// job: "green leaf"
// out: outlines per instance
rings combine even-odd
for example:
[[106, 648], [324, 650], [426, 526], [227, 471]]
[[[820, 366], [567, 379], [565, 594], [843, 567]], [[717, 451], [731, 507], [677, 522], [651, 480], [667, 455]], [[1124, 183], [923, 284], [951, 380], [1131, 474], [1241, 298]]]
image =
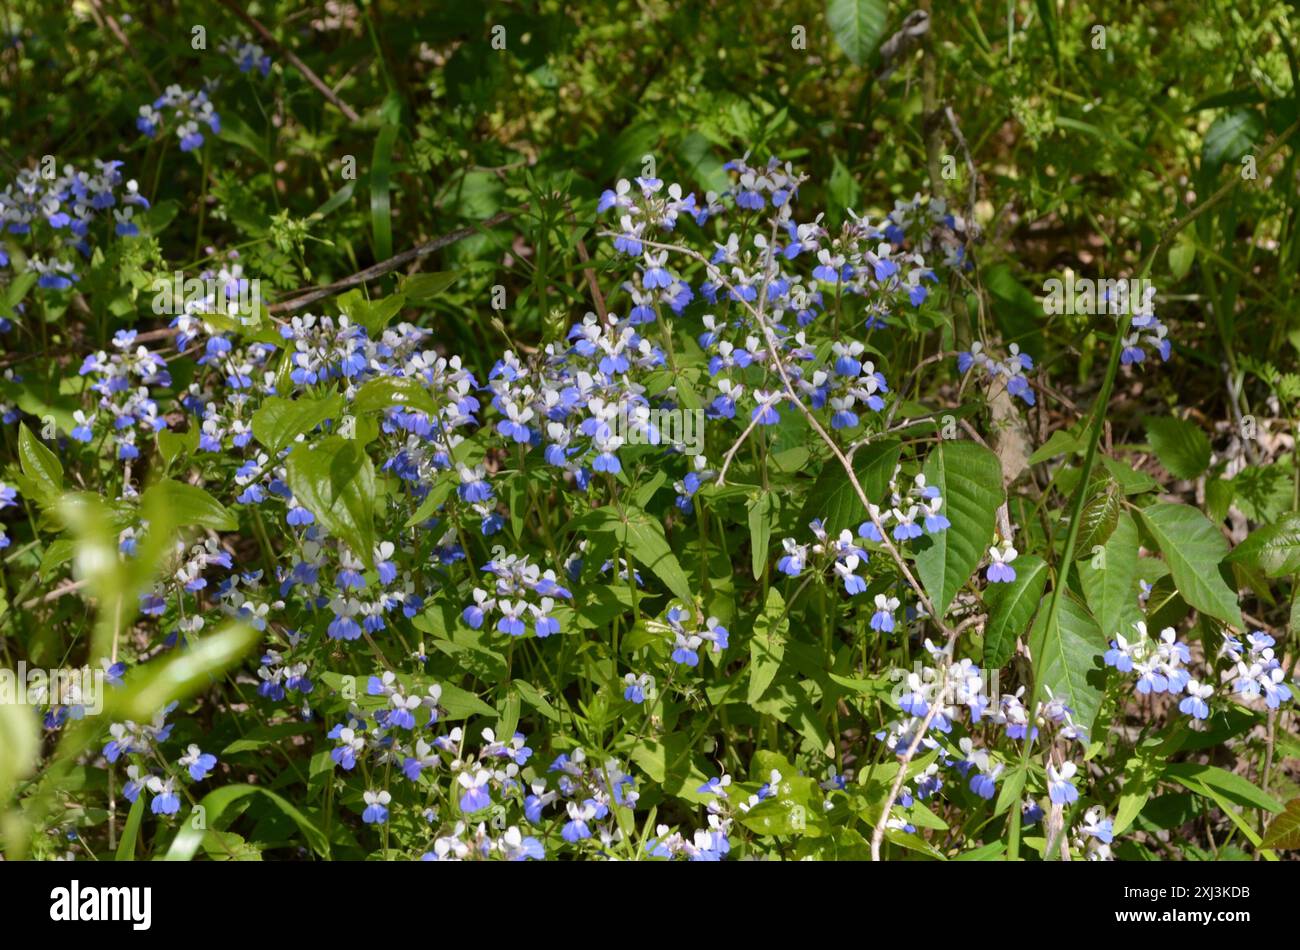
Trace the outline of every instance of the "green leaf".
[[1284, 810], [1283, 804], [1264, 792], [1244, 777], [1215, 766], [1193, 763], [1175, 763], [1167, 766], [1164, 771], [1164, 776], [1191, 787], [1188, 782], [1198, 783], [1217, 791], [1229, 800], [1245, 806], [1257, 808], [1276, 813]]
[[1289, 850], [1300, 849], [1300, 798], [1295, 798], [1287, 803], [1283, 812], [1274, 819], [1265, 832], [1262, 843], [1262, 847]]
[[180, 433], [167, 429], [160, 430], [157, 434], [157, 441], [160, 453], [166, 465], [170, 466], [180, 455], [191, 454], [198, 448], [200, 436], [199, 428], [195, 425], [191, 425], [185, 432]]
[[1189, 273], [1195, 259], [1196, 247], [1194, 240], [1185, 236], [1189, 232], [1183, 232], [1168, 252], [1168, 260], [1170, 271], [1175, 281], [1180, 281]]
[[1078, 439], [1068, 431], [1064, 429], [1058, 429], [1027, 459], [1030, 465], [1038, 464], [1064, 454], [1074, 454], [1081, 450], [1082, 446]]
[[353, 412], [383, 411], [392, 406], [398, 406], [421, 411], [432, 417], [437, 416], [438, 408], [432, 397], [419, 380], [413, 377], [380, 377], [365, 383], [358, 391], [352, 403]]
[[132, 803], [124, 829], [115, 854], [115, 861], [134, 861], [140, 826], [143, 815], [146, 795], [137, 795], [136, 800]]
[[0, 298], [0, 316], [12, 319], [16, 316], [15, 308], [20, 304], [38, 279], [38, 273], [34, 271], [25, 271], [16, 276], [4, 289], [3, 294]]
[[[441, 693], [439, 704], [445, 712], [444, 718], [448, 720], [463, 720], [475, 715], [498, 719], [498, 712], [474, 693], [444, 682], [441, 685]], [[524, 695], [521, 689], [520, 696]]]
[[1300, 512], [1289, 512], [1273, 523], [1256, 529], [1228, 555], [1227, 560], [1255, 566], [1270, 578], [1282, 577], [1300, 572]]
[[1039, 557], [1032, 555], [1019, 556], [1015, 562], [1016, 578], [1011, 583], [990, 585], [984, 597], [990, 608], [988, 624], [985, 631], [984, 650], [984, 664], [987, 669], [999, 669], [1007, 663], [1013, 652], [1016, 639], [1027, 632], [1044, 592], [1048, 576], [1047, 564]]
[[221, 755], [226, 756], [244, 752], [255, 751], [284, 741], [295, 736], [308, 734], [315, 731], [312, 723], [291, 721], [272, 725], [260, 725], [248, 731], [245, 735], [229, 744], [222, 750]]
[[762, 491], [748, 501], [747, 507], [751, 546], [751, 566], [753, 575], [756, 580], [761, 578], [768, 561], [768, 552], [771, 538], [772, 524], [779, 505], [779, 498], [774, 492]]
[[[1103, 633], [1107, 635], [1125, 631], [1130, 627], [1126, 621], [1141, 619], [1136, 603], [1139, 578], [1137, 572], [1139, 539], [1136, 524], [1127, 512], [1119, 514], [1114, 531], [1099, 551], [1091, 550], [1085, 551], [1085, 559], [1078, 566], [1080, 580], [1086, 600]], [[1094, 561], [1100, 562], [1094, 567]]]
[[936, 612], [942, 614], [968, 579], [986, 552], [993, 535], [996, 512], [1004, 500], [1001, 468], [997, 457], [988, 449], [969, 441], [944, 441], [931, 452], [924, 466], [927, 484], [938, 488], [943, 498], [943, 511], [952, 526], [940, 533], [927, 535], [916, 554], [917, 571]]
[[1209, 171], [1216, 171], [1223, 162], [1237, 162], [1248, 152], [1264, 130], [1264, 121], [1257, 112], [1247, 109], [1238, 109], [1218, 117], [1206, 133], [1203, 145], [1202, 162]]
[[348, 316], [350, 321], [364, 327], [372, 337], [379, 336], [387, 325], [406, 305], [405, 294], [399, 293], [371, 301], [366, 299], [361, 291], [353, 289], [339, 297], [338, 304], [341, 312]]
[[32, 434], [25, 423], [21, 423], [19, 435], [19, 459], [21, 470], [37, 488], [40, 494], [36, 500], [43, 505], [48, 504], [58, 497], [63, 489], [63, 469], [57, 455]]
[[852, 63], [859, 67], [865, 65], [876, 51], [885, 34], [888, 14], [888, 8], [884, 0], [827, 0], [827, 22], [836, 41]]
[[694, 604], [694, 595], [689, 580], [667, 542], [662, 524], [640, 509], [625, 504], [620, 511], [611, 505], [591, 513], [596, 531], [612, 536], [617, 546], [626, 549], [633, 559], [651, 570], [677, 598], [689, 607]]
[[111, 692], [107, 705], [114, 718], [147, 721], [171, 701], [185, 699], [216, 682], [219, 676], [234, 665], [260, 642], [261, 634], [251, 627], [238, 623], [231, 623], [218, 632], [196, 639], [185, 651], [174, 651], [132, 670], [121, 690]]
[[438, 297], [454, 284], [461, 274], [456, 271], [440, 271], [438, 272], [418, 273], [404, 278], [400, 285], [401, 292], [409, 301], [426, 301]]
[[[13, 701], [17, 697], [9, 697], [0, 703], [0, 817], [4, 813], [21, 780], [32, 774], [36, 767], [40, 752], [40, 720], [33, 707]], [[12, 688], [25, 688], [25, 684], [16, 683]]]
[[1103, 633], [1085, 607], [1068, 592], [1061, 596], [1057, 617], [1049, 629], [1048, 619], [1050, 595], [1043, 600], [1030, 636], [1034, 675], [1037, 682], [1072, 708], [1074, 722], [1083, 729], [1090, 732], [1101, 703], [1103, 678], [1100, 659], [1108, 644]]
[[1180, 479], [1194, 479], [1208, 468], [1211, 457], [1211, 447], [1208, 439], [1199, 427], [1190, 422], [1174, 417], [1149, 417], [1144, 422], [1148, 440], [1161, 463], [1171, 474]]
[[338, 393], [321, 398], [303, 397], [292, 399], [276, 396], [267, 397], [252, 417], [251, 426], [254, 437], [274, 455], [292, 443], [298, 435], [310, 432], [327, 419], [339, 419], [343, 412], [343, 399]]
[[343, 540], [368, 567], [373, 567], [374, 538], [373, 507], [375, 495], [375, 475], [372, 462], [360, 445], [337, 436], [329, 436], [313, 444], [302, 443], [296, 446], [288, 457], [286, 465], [289, 486], [298, 502], [310, 511], [327, 532]]
[[373, 245], [376, 259], [382, 261], [392, 257], [392, 226], [390, 180], [393, 148], [399, 131], [398, 125], [384, 124], [380, 129], [376, 139], [370, 173], [370, 205]]
[[156, 505], [168, 510], [174, 527], [178, 528], [194, 525], [210, 528], [217, 531], [232, 531], [238, 529], [238, 523], [233, 514], [203, 488], [171, 479], [163, 479], [146, 490], [142, 497], [142, 507], [146, 509]]
[[764, 609], [755, 621], [753, 635], [750, 641], [750, 676], [748, 686], [748, 702], [752, 705], [759, 700], [775, 678], [780, 669], [784, 654], [789, 622], [782, 596], [775, 588], [770, 588]]
[[[826, 462], [817, 480], [809, 492], [800, 521], [805, 524], [815, 519], [821, 519], [826, 530], [833, 536], [845, 528], [855, 530], [869, 516], [837, 460], [833, 458]], [[901, 443], [897, 440], [870, 443], [858, 450], [853, 459], [853, 468], [860, 484], [869, 501], [879, 503], [887, 491], [901, 452]]]
[[1090, 556], [1095, 546], [1104, 545], [1117, 525], [1121, 507], [1121, 502], [1118, 487], [1115, 483], [1108, 481], [1101, 491], [1087, 502], [1080, 514], [1080, 524], [1078, 538], [1077, 557]]
[[199, 802], [204, 820], [202, 827], [197, 827], [194, 818], [185, 821], [179, 829], [164, 858], [168, 861], [188, 861], [196, 854], [210, 830], [215, 831], [219, 820], [234, 803], [251, 795], [262, 795], [297, 825], [307, 843], [314, 852], [323, 857], [329, 857], [329, 841], [323, 832], [289, 801], [264, 786], [238, 784], [223, 787], [210, 792]]
[[1183, 504], [1159, 503], [1140, 510], [1141, 519], [1158, 545], [1168, 564], [1179, 593], [1188, 604], [1200, 611], [1242, 629], [1244, 625], [1235, 594], [1219, 574], [1219, 566], [1228, 553], [1228, 544], [1219, 530], [1194, 508]]

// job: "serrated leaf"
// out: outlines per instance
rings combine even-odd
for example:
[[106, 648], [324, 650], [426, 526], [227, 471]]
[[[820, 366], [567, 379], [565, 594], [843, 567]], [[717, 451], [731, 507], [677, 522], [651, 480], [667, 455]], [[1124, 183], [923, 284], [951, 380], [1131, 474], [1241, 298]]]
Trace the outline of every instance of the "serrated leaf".
[[1283, 812], [1276, 817], [1267, 828], [1262, 841], [1262, 847], [1289, 850], [1300, 849], [1300, 797], [1288, 802]]
[[1250, 533], [1245, 540], [1228, 555], [1228, 560], [1254, 565], [1272, 579], [1300, 572], [1300, 512], [1289, 512], [1272, 524], [1263, 526]]
[[971, 575], [985, 553], [993, 536], [996, 512], [1004, 500], [1001, 467], [997, 457], [989, 450], [972, 442], [948, 441], [939, 444], [927, 458], [924, 468], [927, 484], [938, 488], [943, 498], [943, 511], [951, 525], [947, 530], [926, 536], [916, 553], [917, 571], [936, 611], [942, 614]]
[[1221, 532], [1196, 509], [1183, 504], [1159, 503], [1140, 510], [1142, 520], [1163, 554], [1182, 598], [1194, 608], [1242, 629], [1244, 624], [1234, 591], [1229, 588], [1219, 573], [1219, 566], [1228, 554], [1228, 545]]
[[1149, 417], [1144, 422], [1146, 433], [1153, 450], [1165, 469], [1178, 479], [1195, 479], [1208, 468], [1211, 458], [1211, 447], [1208, 439], [1200, 429], [1192, 423], [1175, 417]]
[[888, 7], [884, 0], [828, 0], [826, 11], [827, 23], [837, 43], [854, 65], [861, 67], [869, 61], [883, 39], [886, 29], [888, 14]]
[[1108, 481], [1104, 488], [1086, 503], [1080, 514], [1080, 524], [1077, 542], [1077, 550], [1080, 557], [1090, 556], [1095, 546], [1104, 545], [1117, 525], [1121, 508], [1120, 497], [1117, 486]]
[[1203, 144], [1202, 161], [1206, 169], [1215, 170], [1225, 162], [1236, 162], [1247, 153], [1264, 130], [1264, 121], [1257, 112], [1247, 109], [1236, 109], [1217, 118], [1206, 133]]
[[313, 514], [317, 521], [328, 533], [345, 541], [368, 568], [372, 567], [375, 542], [373, 507], [375, 495], [375, 476], [372, 462], [363, 449], [354, 442], [334, 435], [313, 444], [298, 444], [288, 456], [286, 466], [288, 484], [298, 502]]
[[984, 599], [990, 608], [989, 620], [985, 630], [984, 651], [984, 666], [988, 669], [1001, 669], [1011, 657], [1017, 637], [1026, 633], [1042, 598], [1048, 576], [1047, 564], [1038, 556], [1024, 554], [1015, 561], [1016, 579], [1010, 583], [990, 585]]

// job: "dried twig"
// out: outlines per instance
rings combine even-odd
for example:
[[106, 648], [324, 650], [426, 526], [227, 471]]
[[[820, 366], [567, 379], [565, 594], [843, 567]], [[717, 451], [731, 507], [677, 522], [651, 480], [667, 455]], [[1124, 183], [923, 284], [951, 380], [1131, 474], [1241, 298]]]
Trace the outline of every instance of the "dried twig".
[[408, 262], [421, 258], [435, 251], [465, 239], [513, 218], [519, 212], [503, 211], [479, 223], [455, 230], [434, 240], [407, 250], [339, 281], [314, 288], [304, 288], [290, 292], [282, 299], [270, 305], [267, 310], [274, 313], [296, 310], [350, 287], [373, 280], [401, 267]]

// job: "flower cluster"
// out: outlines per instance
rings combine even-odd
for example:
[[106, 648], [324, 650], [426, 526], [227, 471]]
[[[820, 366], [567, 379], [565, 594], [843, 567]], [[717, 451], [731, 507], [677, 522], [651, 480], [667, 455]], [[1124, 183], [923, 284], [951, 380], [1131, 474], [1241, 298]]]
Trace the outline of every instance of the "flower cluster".
[[1019, 345], [1015, 343], [1009, 344], [1007, 360], [995, 359], [980, 341], [974, 341], [969, 351], [960, 352], [957, 357], [957, 370], [964, 374], [973, 368], [981, 369], [991, 381], [1001, 381], [1010, 395], [1021, 399], [1029, 406], [1037, 404], [1035, 394], [1026, 373], [1034, 368], [1033, 358], [1027, 353], [1021, 352]]
[[158, 132], [170, 127], [178, 139], [180, 150], [187, 152], [201, 147], [205, 140], [200, 128], [205, 125], [212, 134], [220, 133], [220, 117], [216, 112], [206, 90], [187, 90], [176, 84], [168, 86], [160, 96], [151, 103], [140, 106], [136, 123], [138, 130], [148, 138], [155, 138]]

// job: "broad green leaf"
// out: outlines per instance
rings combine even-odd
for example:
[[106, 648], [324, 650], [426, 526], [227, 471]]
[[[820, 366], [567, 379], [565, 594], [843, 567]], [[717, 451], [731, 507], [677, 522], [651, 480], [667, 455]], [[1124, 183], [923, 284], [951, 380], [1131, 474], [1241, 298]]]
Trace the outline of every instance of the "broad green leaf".
[[1182, 782], [1193, 781], [1216, 790], [1226, 798], [1239, 804], [1276, 813], [1284, 810], [1283, 804], [1264, 792], [1245, 777], [1215, 766], [1195, 763], [1175, 763], [1167, 766], [1164, 771], [1164, 777]]
[[1211, 457], [1211, 447], [1208, 439], [1200, 428], [1188, 421], [1171, 417], [1148, 417], [1144, 423], [1147, 437], [1157, 457], [1166, 470], [1179, 479], [1194, 479], [1208, 468]]
[[985, 630], [984, 651], [984, 666], [988, 669], [1001, 669], [1011, 657], [1017, 637], [1026, 634], [1044, 592], [1048, 576], [1047, 564], [1035, 555], [1023, 555], [1015, 561], [1016, 579], [1008, 584], [989, 585], [984, 598], [990, 609], [989, 620]]
[[1049, 629], [1048, 618], [1051, 594], [1043, 599], [1030, 638], [1034, 674], [1039, 684], [1064, 701], [1073, 711], [1073, 722], [1089, 733], [1100, 706], [1103, 691], [1102, 656], [1108, 643], [1088, 610], [1073, 595], [1066, 593], [1061, 598], [1057, 616]]
[[868, 62], [877, 49], [886, 31], [888, 16], [888, 6], [885, 0], [828, 0], [826, 13], [828, 26], [837, 43], [854, 65], [860, 67]]
[[438, 272], [418, 273], [404, 278], [400, 285], [402, 294], [410, 301], [423, 301], [433, 299], [440, 295], [452, 285], [460, 275], [457, 271], [442, 271]]
[[218, 632], [198, 638], [182, 651], [173, 651], [132, 670], [121, 690], [110, 692], [108, 705], [114, 718], [147, 721], [171, 701], [185, 699], [218, 681], [219, 677], [259, 643], [262, 635], [252, 627], [236, 622], [228, 625]]
[[1077, 453], [1082, 447], [1078, 439], [1066, 429], [1058, 429], [1028, 458], [1028, 463], [1032, 465], [1047, 461], [1060, 455]]
[[155, 505], [168, 510], [174, 527], [198, 526], [210, 528], [217, 531], [232, 531], [238, 529], [238, 523], [234, 515], [204, 489], [197, 486], [171, 479], [163, 479], [146, 490], [142, 497], [142, 506], [147, 509]]
[[1140, 510], [1141, 519], [1157, 543], [1169, 566], [1175, 583], [1183, 599], [1194, 608], [1242, 629], [1244, 624], [1234, 591], [1229, 588], [1219, 573], [1219, 566], [1228, 553], [1228, 545], [1221, 532], [1196, 509], [1183, 504], [1159, 503]]
[[1108, 637], [1114, 633], [1127, 631], [1131, 621], [1142, 619], [1136, 601], [1139, 579], [1137, 570], [1139, 540], [1136, 524], [1126, 511], [1119, 515], [1113, 532], [1100, 550], [1090, 548], [1082, 551], [1084, 559], [1078, 565], [1079, 577], [1086, 600], [1103, 633]]
[[19, 460], [22, 473], [28, 477], [41, 493], [37, 500], [43, 505], [51, 503], [63, 490], [63, 469], [57, 455], [32, 434], [25, 423], [21, 423], [19, 433]]
[[[868, 518], [868, 513], [838, 461], [833, 458], [825, 463], [819, 477], [810, 490], [800, 520], [804, 525], [815, 519], [821, 519], [826, 530], [833, 536], [845, 528], [856, 531], [857, 527]], [[853, 468], [860, 484], [869, 501], [879, 505], [887, 491], [901, 452], [901, 444], [897, 439], [868, 444], [858, 450], [853, 459]]]
[[751, 705], [759, 700], [775, 678], [780, 669], [785, 650], [785, 642], [789, 625], [782, 596], [774, 587], [768, 590], [766, 605], [755, 621], [753, 635], [750, 641], [750, 676], [748, 686], [748, 701]]
[[292, 443], [298, 435], [310, 432], [326, 420], [340, 418], [344, 409], [342, 397], [336, 393], [322, 398], [301, 397], [295, 400], [276, 396], [266, 398], [259, 409], [253, 414], [251, 424], [253, 434], [273, 455]]
[[1120, 493], [1117, 484], [1108, 480], [1103, 488], [1086, 503], [1080, 515], [1080, 523], [1076, 550], [1079, 557], [1090, 556], [1095, 546], [1104, 545], [1117, 525], [1121, 507]]
[[352, 290], [339, 297], [338, 304], [340, 309], [353, 323], [364, 327], [373, 338], [379, 336], [388, 323], [401, 311], [406, 304], [405, 296], [399, 293], [371, 301], [366, 299], [359, 290]]
[[180, 456], [194, 453], [198, 447], [200, 436], [199, 428], [195, 425], [191, 425], [185, 432], [175, 432], [169, 429], [162, 429], [157, 434], [157, 441], [160, 453], [165, 463], [169, 466]]
[[996, 512], [1003, 503], [1002, 473], [998, 458], [988, 449], [969, 441], [944, 441], [931, 451], [924, 468], [927, 484], [938, 488], [943, 498], [943, 511], [951, 525], [946, 531], [928, 535], [917, 550], [916, 565], [920, 579], [939, 614], [944, 613], [958, 591], [968, 580], [987, 550], [993, 536]]
[[216, 831], [217, 824], [230, 806], [249, 795], [263, 795], [299, 828], [312, 851], [323, 857], [329, 856], [329, 843], [324, 833], [289, 801], [264, 786], [238, 784], [221, 787], [206, 794], [199, 803], [204, 819], [200, 828], [193, 815], [184, 819], [164, 858], [168, 861], [188, 861], [196, 854], [209, 831]]
[[475, 716], [498, 718], [499, 714], [495, 709], [473, 693], [445, 682], [440, 684], [442, 691], [439, 704], [445, 711], [443, 718], [449, 720], [463, 720]]
[[372, 567], [375, 538], [373, 507], [375, 495], [375, 475], [372, 462], [361, 446], [338, 436], [330, 436], [311, 444], [298, 444], [289, 455], [286, 466], [289, 486], [298, 502], [310, 511], [327, 532], [343, 540], [368, 567]]
[[353, 412], [382, 411], [394, 406], [418, 410], [432, 416], [437, 416], [438, 408], [432, 397], [417, 378], [410, 377], [380, 377], [365, 383], [358, 391], [352, 403]]
[[689, 607], [694, 603], [694, 595], [689, 580], [667, 542], [662, 524], [640, 509], [625, 504], [620, 510], [612, 505], [592, 513], [596, 530], [611, 536], [619, 548], [626, 549], [632, 558], [652, 571], [665, 585], [673, 595]]
[[1217, 118], [1206, 133], [1203, 144], [1202, 161], [1204, 166], [1211, 171], [1216, 171], [1223, 162], [1238, 162], [1251, 148], [1265, 128], [1263, 119], [1256, 111], [1242, 108], [1223, 114]]
[[1256, 529], [1227, 556], [1229, 561], [1253, 565], [1270, 578], [1282, 577], [1300, 572], [1300, 512], [1289, 512], [1270, 525], [1266, 525]]

